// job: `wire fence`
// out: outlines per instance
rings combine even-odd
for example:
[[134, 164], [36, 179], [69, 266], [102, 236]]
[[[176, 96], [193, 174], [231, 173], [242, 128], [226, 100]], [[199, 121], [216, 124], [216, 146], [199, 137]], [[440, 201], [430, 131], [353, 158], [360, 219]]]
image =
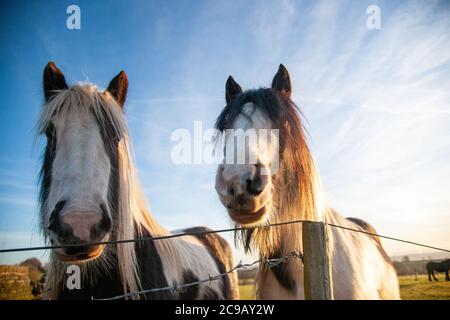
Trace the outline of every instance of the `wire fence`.
[[[198, 236], [210, 234], [216, 234], [246, 230], [261, 229], [281, 226], [291, 224], [297, 224], [307, 222], [314, 222], [316, 221], [304, 220], [291, 220], [291, 221], [269, 224], [260, 226], [248, 227], [231, 228], [215, 230], [208, 230], [196, 232], [187, 232], [155, 237], [144, 237], [133, 239], [113, 240], [97, 242], [83, 243], [82, 246], [105, 245], [128, 243], [133, 243], [149, 241], [156, 241], [176, 238], [190, 236]], [[395, 237], [383, 235], [366, 231], [362, 229], [357, 229], [338, 225], [330, 223], [326, 223], [329, 227], [338, 228], [350, 231], [361, 233], [386, 239], [405, 243], [450, 253], [450, 250], [413, 241], [401, 239]], [[0, 253], [19, 252], [27, 251], [46, 250], [64, 248], [79, 247], [81, 244], [65, 244], [63, 245], [40, 246], [32, 247], [11, 248], [5, 249], [0, 249]]]
[[92, 296], [92, 300], [118, 300], [122, 299], [139, 297], [144, 294], [154, 293], [159, 292], [166, 291], [170, 291], [174, 293], [180, 293], [184, 289], [193, 286], [199, 285], [205, 283], [210, 283], [221, 279], [231, 273], [237, 270], [250, 268], [258, 264], [263, 264], [267, 268], [273, 268], [293, 258], [300, 258], [303, 262], [303, 254], [299, 251], [291, 251], [290, 253], [282, 257], [274, 259], [268, 259], [262, 258], [251, 263], [244, 264], [241, 262], [230, 270], [224, 272], [214, 276], [209, 276], [208, 278], [193, 282], [177, 285], [170, 286], [159, 288], [155, 288], [134, 292], [129, 293], [108, 298], [97, 299]]
[[[270, 224], [262, 226], [248, 227], [231, 228], [215, 230], [208, 230], [196, 232], [186, 232], [167, 235], [155, 237], [143, 237], [134, 239], [114, 240], [104, 241], [100, 242], [96, 242], [84, 243], [83, 246], [102, 245], [116, 244], [141, 242], [150, 241], [156, 241], [176, 238], [190, 236], [197, 236], [211, 234], [217, 234], [221, 233], [255, 229], [267, 228], [280, 226], [289, 224], [293, 224], [307, 222], [307, 220], [292, 220], [292, 221]], [[0, 253], [43, 250], [63, 248], [77, 247], [81, 246], [78, 244], [67, 244], [63, 245], [42, 246], [30, 247], [15, 248], [5, 249], [0, 249]]]
[[[180, 284], [159, 288], [153, 288], [129, 293], [108, 298], [98, 299], [92, 297], [93, 300], [115, 300], [139, 297], [142, 295], [165, 291], [170, 291], [175, 293], [179, 293], [184, 289], [194, 286], [219, 280], [237, 270], [250, 268], [258, 264], [262, 264], [268, 268], [273, 268], [293, 258], [300, 258], [303, 262], [303, 254], [298, 250], [289, 253], [282, 257], [271, 259], [264, 258], [245, 264], [241, 262], [231, 269], [224, 272], [204, 279], [189, 283]], [[148, 241], [157, 241], [183, 237], [190, 236], [199, 236], [209, 234], [216, 234], [228, 232], [233, 232], [247, 230], [277, 227], [290, 224], [297, 224], [307, 222], [315, 222], [307, 220], [293, 220], [291, 221], [269, 224], [263, 226], [247, 227], [231, 228], [215, 230], [207, 230], [196, 232], [190, 232], [173, 234], [155, 237], [144, 237], [135, 239], [115, 240], [87, 243], [82, 246], [99, 245], [110, 245], [126, 243], [134, 243]], [[445, 252], [450, 253], [450, 250], [438, 247], [416, 242], [370, 232], [363, 230], [334, 224], [330, 223], [326, 223], [328, 226], [341, 229], [400, 242]], [[0, 253], [19, 252], [25, 251], [46, 250], [62, 248], [78, 247], [80, 244], [65, 244], [67, 245], [44, 246], [0, 249]]]

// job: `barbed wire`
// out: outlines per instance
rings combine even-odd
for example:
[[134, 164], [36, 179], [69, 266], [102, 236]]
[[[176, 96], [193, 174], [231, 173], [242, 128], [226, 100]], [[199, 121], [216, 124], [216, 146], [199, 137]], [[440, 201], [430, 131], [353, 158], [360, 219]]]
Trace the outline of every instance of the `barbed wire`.
[[327, 223], [329, 226], [342, 229], [366, 234], [371, 236], [375, 236], [386, 239], [405, 243], [423, 247], [432, 249], [445, 252], [449, 252], [450, 254], [450, 250], [434, 246], [432, 246], [408, 240], [401, 239], [389, 236], [381, 235], [377, 233], [370, 232], [347, 227], [333, 224], [331, 223]]
[[[268, 259], [264, 257], [250, 263], [245, 264], [241, 262], [236, 266], [229, 270], [214, 276], [210, 276], [206, 279], [199, 280], [194, 282], [169, 286], [158, 288], [153, 288], [124, 294], [108, 298], [97, 299], [91, 296], [92, 300], [115, 300], [138, 297], [142, 295], [164, 291], [169, 291], [179, 293], [184, 289], [190, 287], [219, 280], [231, 273], [237, 270], [249, 268], [257, 264], [263, 264], [268, 268], [272, 268], [277, 266], [282, 263], [286, 262], [293, 257], [300, 258], [303, 262], [303, 255], [299, 250], [291, 252], [285, 256], [278, 258]], [[312, 223], [322, 223], [321, 222], [306, 220], [294, 220], [283, 222], [251, 227], [243, 227], [214, 230], [207, 230], [192, 232], [188, 232], [178, 233], [155, 237], [145, 237], [134, 239], [115, 240], [87, 243], [82, 246], [115, 244], [128, 243], [134, 243], [148, 241], [156, 241], [181, 237], [190, 236], [199, 236], [203, 235], [246, 230], [263, 229], [291, 224], [303, 223], [307, 222]], [[432, 249], [445, 252], [450, 252], [450, 250], [412, 241], [397, 238], [378, 234], [379, 233], [369, 232], [362, 229], [357, 229], [330, 223], [323, 222], [330, 227], [361, 233], [368, 235], [401, 242]], [[63, 248], [77, 247], [81, 244], [67, 244], [65, 245], [60, 245], [18, 248], [0, 249], [0, 253], [40, 250]]]
[[247, 263], [245, 264], [241, 262], [231, 269], [229, 270], [214, 276], [210, 276], [206, 279], [199, 280], [194, 282], [170, 286], [159, 288], [155, 288], [138, 291], [112, 297], [108, 298], [101, 298], [97, 299], [92, 296], [92, 300], [118, 300], [128, 298], [140, 297], [141, 295], [146, 294], [160, 292], [165, 291], [169, 291], [179, 293], [184, 289], [193, 286], [199, 285], [205, 283], [210, 283], [221, 279], [231, 273], [237, 270], [250, 268], [256, 265], [262, 263], [268, 268], [273, 268], [293, 258], [300, 258], [303, 262], [303, 254], [299, 250], [295, 250], [290, 252], [286, 255], [282, 257], [269, 259], [265, 258], [261, 258], [251, 263]]
[[188, 236], [195, 236], [219, 233], [223, 233], [227, 232], [267, 228], [280, 226], [290, 224], [308, 222], [308, 220], [293, 220], [291, 221], [283, 222], [251, 227], [246, 227], [230, 228], [215, 230], [209, 230], [194, 232], [187, 232], [171, 234], [163, 236], [153, 237], [145, 237], [133, 239], [113, 240], [94, 242], [79, 244], [74, 244], [54, 245], [46, 246], [26, 247], [18, 248], [0, 249], [0, 253], [43, 250], [76, 247], [83, 246], [104, 245], [113, 244], [132, 243], [148, 241], [156, 241], [169, 239]]
[[[82, 244], [82, 246], [102, 245], [140, 242], [149, 241], [156, 241], [181, 237], [190, 236], [199, 236], [204, 235], [247, 230], [262, 229], [281, 226], [290, 224], [294, 224], [307, 222], [314, 223], [321, 223], [316, 221], [304, 220], [293, 220], [291, 221], [283, 222], [251, 227], [243, 227], [214, 230], [208, 230], [196, 232], [187, 232], [155, 237], [145, 237], [133, 239], [114, 240], [86, 243]], [[331, 227], [338, 228], [350, 231], [361, 233], [386, 239], [405, 243], [432, 249], [445, 252], [450, 252], [450, 250], [417, 242], [397, 238], [366, 231], [362, 229], [357, 229], [338, 225], [330, 223], [324, 223]], [[79, 247], [81, 244], [66, 244], [64, 245], [41, 246], [33, 247], [12, 248], [6, 249], [0, 249], [0, 253], [17, 252], [26, 251], [45, 250], [62, 248]]]

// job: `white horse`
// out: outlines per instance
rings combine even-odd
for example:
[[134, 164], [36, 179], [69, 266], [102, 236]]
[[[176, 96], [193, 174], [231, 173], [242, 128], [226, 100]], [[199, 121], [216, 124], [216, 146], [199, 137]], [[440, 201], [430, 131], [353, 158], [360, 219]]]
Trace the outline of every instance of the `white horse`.
[[[362, 220], [343, 217], [325, 204], [319, 176], [311, 154], [307, 145], [298, 109], [290, 99], [291, 91], [290, 76], [284, 66], [280, 65], [279, 69], [273, 80], [271, 88], [245, 91], [230, 76], [226, 84], [226, 106], [218, 118], [216, 124], [217, 129], [225, 134], [225, 141], [229, 144], [236, 134], [226, 129], [278, 129], [278, 139], [271, 139], [264, 149], [259, 143], [240, 144], [244, 147], [230, 150], [225, 145], [225, 153], [237, 151], [246, 153], [249, 159], [257, 159], [253, 163], [247, 160], [241, 164], [226, 162], [219, 166], [216, 178], [216, 189], [220, 199], [234, 222], [239, 226], [263, 226], [268, 224], [301, 219], [316, 219], [350, 228], [375, 232], [371, 226]], [[332, 270], [334, 294], [335, 299], [400, 299], [399, 286], [395, 270], [378, 237], [331, 227]], [[277, 258], [285, 255], [294, 250], [302, 250], [302, 230], [300, 224], [291, 224], [277, 227], [246, 230], [235, 234], [243, 243], [245, 250], [255, 247], [263, 258]], [[258, 276], [257, 289], [258, 297], [262, 299], [304, 299], [303, 265], [297, 258], [270, 270], [261, 265]], [[280, 142], [276, 146], [273, 141]]]
[[[231, 269], [234, 265], [231, 248], [223, 238], [215, 234], [199, 236], [186, 236], [164, 240], [102, 245], [90, 243], [171, 235], [150, 214], [138, 183], [129, 147], [129, 137], [123, 110], [128, 88], [127, 75], [122, 70], [110, 83], [106, 91], [99, 91], [94, 85], [79, 85], [67, 86], [64, 76], [54, 63], [49, 62], [44, 71], [44, 90], [46, 101], [39, 123], [40, 133], [45, 133], [47, 140], [41, 173], [40, 194], [41, 227], [44, 235], [53, 245], [75, 245], [52, 250], [44, 295], [48, 299], [78, 299], [105, 298], [132, 293], [139, 290], [160, 288], [194, 282], [205, 279]], [[165, 291], [140, 296], [152, 299], [233, 299], [238, 297], [236, 272], [219, 280], [189, 287], [179, 292]], [[80, 267], [82, 279], [79, 290], [66, 287], [67, 267], [75, 264]], [[207, 230], [204, 227], [184, 230], [191, 233]]]

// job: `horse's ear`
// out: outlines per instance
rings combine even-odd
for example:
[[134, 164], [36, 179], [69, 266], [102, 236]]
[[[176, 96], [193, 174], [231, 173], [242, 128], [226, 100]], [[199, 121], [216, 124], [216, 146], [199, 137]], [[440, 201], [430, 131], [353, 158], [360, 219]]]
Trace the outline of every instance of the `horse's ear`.
[[242, 89], [239, 84], [235, 82], [232, 76], [230, 75], [227, 80], [226, 85], [226, 93], [225, 95], [227, 104], [231, 103], [237, 96], [243, 92]]
[[43, 75], [44, 93], [46, 101], [48, 101], [55, 95], [57, 90], [67, 89], [68, 87], [66, 83], [65, 78], [63, 74], [56, 66], [51, 60], [45, 67]]
[[122, 71], [112, 79], [109, 84], [107, 90], [117, 101], [122, 108], [123, 108], [126, 99], [128, 88], [128, 79], [127, 74], [123, 71]]
[[279, 68], [273, 80], [272, 85], [272, 89], [277, 90], [284, 93], [289, 97], [291, 96], [291, 85], [290, 76], [287, 69], [285, 68], [283, 64], [280, 64]]

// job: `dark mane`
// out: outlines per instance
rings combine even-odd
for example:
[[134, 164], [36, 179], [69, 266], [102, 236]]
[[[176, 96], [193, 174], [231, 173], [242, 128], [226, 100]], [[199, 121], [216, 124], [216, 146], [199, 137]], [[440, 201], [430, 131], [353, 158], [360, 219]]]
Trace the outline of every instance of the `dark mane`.
[[[242, 112], [243, 106], [247, 103], [252, 103], [263, 111], [271, 119], [274, 129], [280, 129], [280, 135], [283, 133], [288, 133], [282, 130], [287, 122], [291, 128], [303, 127], [302, 126], [300, 119], [304, 117], [300, 110], [292, 100], [284, 94], [276, 90], [269, 88], [261, 88], [259, 89], [249, 90], [237, 96], [235, 100], [228, 104], [227, 104], [218, 117], [215, 124], [216, 129], [222, 132], [226, 129], [231, 127], [238, 116], [242, 115], [247, 116]], [[284, 140], [281, 135], [279, 139]], [[298, 132], [297, 133], [302, 134], [302, 132]]]

